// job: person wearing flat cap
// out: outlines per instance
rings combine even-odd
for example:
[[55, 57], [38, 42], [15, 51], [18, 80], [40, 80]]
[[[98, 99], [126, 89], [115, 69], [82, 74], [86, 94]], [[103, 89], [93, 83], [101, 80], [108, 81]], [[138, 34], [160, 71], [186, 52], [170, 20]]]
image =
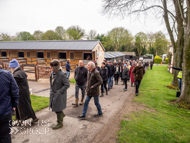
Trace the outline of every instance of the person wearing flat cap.
[[11, 62], [10, 60], [9, 67], [17, 84], [19, 88], [19, 103], [17, 107], [16, 108], [16, 119], [18, 122], [17, 126], [18, 125], [22, 125], [24, 121], [30, 118], [34, 119], [32, 121], [33, 124], [39, 120], [36, 116], [31, 104], [30, 94], [29, 89], [29, 87], [27, 79], [27, 74], [23, 71], [19, 65], [18, 61], [15, 59], [14, 58]]
[[52, 128], [53, 130], [58, 129], [63, 127], [63, 119], [65, 116], [64, 112], [62, 111], [66, 108], [67, 98], [67, 90], [70, 86], [69, 80], [66, 73], [63, 71], [58, 60], [55, 59], [51, 61], [50, 65], [52, 69], [52, 71], [50, 77], [50, 99], [49, 108], [51, 108], [53, 112], [55, 112], [57, 116], [57, 125], [53, 126]]

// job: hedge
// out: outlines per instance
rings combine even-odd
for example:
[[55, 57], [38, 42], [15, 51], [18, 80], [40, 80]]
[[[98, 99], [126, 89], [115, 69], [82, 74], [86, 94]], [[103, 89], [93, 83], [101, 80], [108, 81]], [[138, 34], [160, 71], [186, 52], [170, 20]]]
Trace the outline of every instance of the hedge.
[[162, 58], [158, 56], [155, 56], [154, 61], [155, 64], [161, 64], [162, 60]]
[[165, 60], [165, 64], [168, 64], [168, 59], [170, 58], [166, 58]]

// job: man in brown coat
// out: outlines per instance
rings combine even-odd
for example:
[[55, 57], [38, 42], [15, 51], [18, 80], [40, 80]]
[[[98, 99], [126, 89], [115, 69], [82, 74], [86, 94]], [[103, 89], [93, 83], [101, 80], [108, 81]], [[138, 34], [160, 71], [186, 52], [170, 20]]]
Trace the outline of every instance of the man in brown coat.
[[139, 91], [138, 90], [142, 79], [145, 73], [144, 66], [143, 68], [142, 63], [143, 62], [139, 61], [138, 66], [135, 67], [132, 73], [134, 74], [135, 83], [136, 87], [136, 96], [140, 95], [139, 94]]
[[83, 119], [85, 119], [86, 114], [88, 107], [88, 105], [92, 97], [94, 97], [94, 102], [97, 108], [98, 112], [98, 113], [94, 115], [94, 117], [101, 116], [103, 114], [101, 108], [99, 101], [99, 87], [103, 82], [99, 72], [95, 69], [95, 64], [93, 62], [89, 62], [88, 64], [88, 68], [89, 72], [87, 78], [87, 84], [86, 91], [87, 89], [87, 94], [84, 105], [83, 110], [83, 111], [82, 115], [79, 115], [78, 118]]

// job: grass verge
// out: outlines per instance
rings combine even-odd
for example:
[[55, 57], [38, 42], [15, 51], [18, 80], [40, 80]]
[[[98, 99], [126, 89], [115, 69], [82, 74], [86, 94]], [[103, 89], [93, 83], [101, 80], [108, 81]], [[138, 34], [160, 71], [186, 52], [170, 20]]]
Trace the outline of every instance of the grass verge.
[[140, 87], [140, 95], [136, 98], [135, 102], [142, 103], [147, 107], [155, 110], [155, 112], [143, 111], [127, 115], [132, 120], [126, 121], [128, 120], [121, 120], [121, 128], [118, 134], [118, 139], [117, 137], [118, 142], [125, 143], [125, 142], [130, 143], [135, 143], [133, 142], [142, 143], [172, 143], [181, 142], [185, 143], [190, 142], [190, 111], [186, 109], [178, 108], [178, 106], [169, 102], [173, 99], [176, 99], [175, 95], [177, 90], [169, 89], [165, 86], [171, 83], [172, 79], [172, 75], [167, 70], [167, 66], [160, 65], [158, 66], [154, 66], [152, 70], [147, 70]]
[[70, 79], [70, 83], [75, 84], [76, 84], [76, 83], [75, 79]]

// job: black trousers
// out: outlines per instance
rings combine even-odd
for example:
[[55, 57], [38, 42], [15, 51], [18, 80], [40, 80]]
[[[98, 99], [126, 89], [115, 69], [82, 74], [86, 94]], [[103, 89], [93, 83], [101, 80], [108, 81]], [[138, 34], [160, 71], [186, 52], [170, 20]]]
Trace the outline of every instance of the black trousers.
[[135, 80], [136, 89], [136, 93], [139, 93], [139, 91], [138, 91], [140, 86], [141, 80]]
[[150, 67], [152, 71], [152, 67], [154, 66], [150, 66]]
[[127, 88], [127, 81], [129, 80], [125, 79], [122, 79], [124, 80], [125, 88], [126, 90]]
[[122, 71], [120, 74], [121, 82], [123, 81], [122, 75]]
[[10, 128], [12, 125], [12, 112], [8, 113], [10, 114], [4, 116], [0, 118], [0, 143], [11, 143], [11, 139]]
[[104, 87], [107, 93], [108, 88], [107, 90], [107, 81], [103, 81], [103, 84], [101, 86], [101, 93], [103, 93]]
[[119, 74], [115, 74], [114, 76], [115, 80], [115, 83], [118, 83], [119, 78]]

